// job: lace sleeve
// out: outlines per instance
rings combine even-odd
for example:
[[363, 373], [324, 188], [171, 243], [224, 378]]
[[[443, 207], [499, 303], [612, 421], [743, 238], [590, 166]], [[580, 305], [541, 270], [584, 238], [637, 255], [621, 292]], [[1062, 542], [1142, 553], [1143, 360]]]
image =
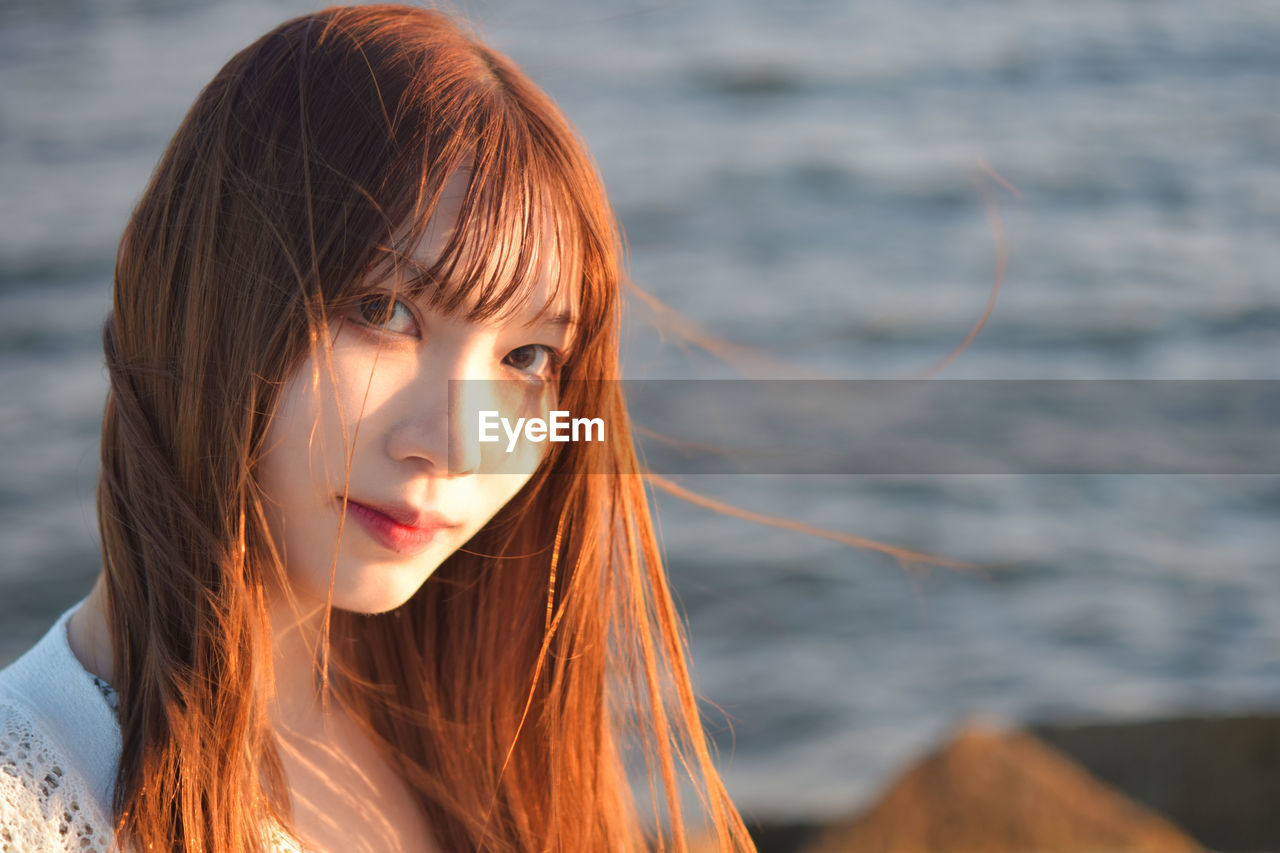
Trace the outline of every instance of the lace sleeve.
[[[0, 853], [114, 853], [114, 833], [110, 816], [104, 813], [86, 786], [66, 769], [67, 763], [56, 746], [39, 729], [20, 708], [0, 701]], [[308, 849], [275, 822], [264, 828], [268, 848], [275, 853], [308, 853]]]
[[66, 772], [64, 759], [59, 752], [20, 710], [6, 704], [0, 704], [0, 851], [18, 853], [30, 851], [81, 851], [85, 853], [105, 853], [111, 846], [111, 825], [83, 784]]

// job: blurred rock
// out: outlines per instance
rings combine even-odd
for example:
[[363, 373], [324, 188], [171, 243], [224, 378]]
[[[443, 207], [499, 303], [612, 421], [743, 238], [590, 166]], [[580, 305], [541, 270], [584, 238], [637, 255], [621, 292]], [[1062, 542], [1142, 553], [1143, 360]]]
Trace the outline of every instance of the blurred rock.
[[970, 726], [961, 728], [942, 749], [912, 765], [865, 815], [830, 827], [804, 853], [1059, 853], [1190, 853], [1204, 849], [1166, 819], [1095, 778], [1070, 759], [1030, 734]]

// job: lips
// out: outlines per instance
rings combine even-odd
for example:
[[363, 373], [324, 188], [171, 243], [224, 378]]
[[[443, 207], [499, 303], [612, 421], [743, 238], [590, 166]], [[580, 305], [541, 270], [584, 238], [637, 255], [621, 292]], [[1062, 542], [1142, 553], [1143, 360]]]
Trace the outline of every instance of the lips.
[[426, 550], [441, 532], [458, 525], [435, 513], [423, 512], [413, 507], [397, 504], [367, 504], [348, 499], [346, 503], [348, 518], [353, 520], [373, 539], [385, 548], [403, 555], [410, 556]]

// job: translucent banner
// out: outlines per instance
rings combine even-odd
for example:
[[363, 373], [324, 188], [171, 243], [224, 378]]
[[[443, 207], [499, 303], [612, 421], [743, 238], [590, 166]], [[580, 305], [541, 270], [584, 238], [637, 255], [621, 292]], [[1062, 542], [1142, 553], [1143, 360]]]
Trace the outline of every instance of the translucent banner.
[[[459, 457], [494, 459], [480, 468], [497, 471], [508, 454], [547, 452], [555, 448], [633, 440], [649, 471], [671, 474], [1190, 474], [1280, 474], [1280, 380], [625, 380], [617, 382], [567, 382], [540, 397], [504, 388], [527, 383], [451, 381], [451, 440], [470, 450]], [[591, 453], [600, 469], [608, 468], [607, 454]], [[518, 398], [527, 403], [504, 408], [502, 401]]]

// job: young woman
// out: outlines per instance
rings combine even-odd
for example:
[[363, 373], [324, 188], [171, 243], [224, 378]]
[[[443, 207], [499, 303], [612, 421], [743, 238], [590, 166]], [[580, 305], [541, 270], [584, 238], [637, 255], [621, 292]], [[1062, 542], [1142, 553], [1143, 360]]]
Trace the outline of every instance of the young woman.
[[[233, 58], [201, 94], [166, 151], [122, 236], [104, 345], [110, 375], [98, 502], [104, 569], [94, 591], [0, 677], [0, 834], [4, 849], [616, 851], [658, 846], [684, 850], [692, 825], [706, 826], [720, 850], [752, 847], [716, 772], [687, 674], [684, 650], [617, 384], [620, 268], [618, 231], [589, 158], [556, 107], [510, 62], [437, 13], [394, 5], [330, 9], [285, 23]], [[608, 441], [529, 444], [519, 453], [476, 441], [466, 418], [480, 408], [539, 414], [552, 406], [607, 423]], [[626, 771], [647, 772], [653, 804], [638, 808]], [[644, 815], [663, 815], [666, 839], [644, 836]]]

